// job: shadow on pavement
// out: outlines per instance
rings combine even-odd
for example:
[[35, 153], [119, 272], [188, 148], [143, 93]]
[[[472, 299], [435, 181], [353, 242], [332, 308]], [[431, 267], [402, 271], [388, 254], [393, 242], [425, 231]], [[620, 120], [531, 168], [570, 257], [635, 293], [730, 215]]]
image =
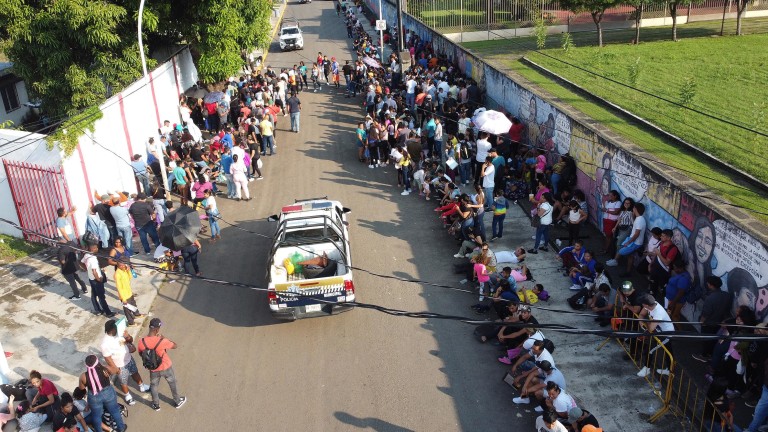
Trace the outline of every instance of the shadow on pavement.
[[362, 429], [371, 429], [378, 432], [415, 432], [411, 429], [405, 428], [377, 418], [362, 418], [356, 417], [348, 413], [338, 411], [333, 414], [340, 422]]

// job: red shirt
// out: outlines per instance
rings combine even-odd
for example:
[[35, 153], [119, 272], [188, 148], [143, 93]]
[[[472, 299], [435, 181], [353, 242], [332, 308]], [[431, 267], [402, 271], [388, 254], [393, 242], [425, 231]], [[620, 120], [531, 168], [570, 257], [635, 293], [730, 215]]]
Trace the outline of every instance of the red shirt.
[[139, 353], [147, 349], [152, 349], [154, 348], [158, 355], [162, 357], [161, 366], [152, 371], [160, 371], [168, 369], [173, 365], [170, 357], [167, 353], [167, 350], [173, 348], [173, 342], [166, 338], [163, 338], [156, 349], [155, 346], [158, 342], [160, 338], [157, 336], [146, 336], [140, 340], [138, 346], [137, 346]]
[[657, 260], [667, 271], [670, 266], [664, 266], [659, 257], [664, 257], [665, 259], [670, 260], [670, 265], [676, 258], [679, 252], [679, 251], [675, 244], [671, 241], [666, 245], [663, 243], [659, 245], [659, 256]]
[[514, 141], [515, 142], [521, 142], [522, 137], [522, 133], [524, 129], [524, 125], [521, 123], [517, 123], [519, 124], [513, 124], [510, 129], [508, 133], [510, 140]]
[[46, 399], [50, 394], [55, 396], [59, 394], [59, 393], [55, 386], [51, 381], [46, 379], [41, 379], [41, 385], [38, 392], [41, 398]]

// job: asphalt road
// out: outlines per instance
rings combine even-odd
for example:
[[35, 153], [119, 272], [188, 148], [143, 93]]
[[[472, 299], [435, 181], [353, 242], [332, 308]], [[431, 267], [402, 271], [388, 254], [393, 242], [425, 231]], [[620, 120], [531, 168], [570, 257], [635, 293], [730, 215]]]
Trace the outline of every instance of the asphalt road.
[[[161, 412], [152, 412], [146, 399], [132, 408], [127, 422], [132, 430], [205, 431], [257, 430], [262, 431], [330, 431], [368, 429], [379, 431], [472, 431], [533, 430], [533, 414], [519, 414], [511, 402], [512, 392], [500, 381], [505, 369], [494, 360], [495, 348], [474, 342], [471, 326], [453, 321], [400, 318], [369, 310], [355, 310], [337, 316], [282, 323], [271, 319], [264, 292], [198, 282], [165, 285], [151, 311], [165, 322], [163, 334], [179, 345], [171, 354], [181, 391], [189, 401], [179, 412], [171, 407], [168, 385], [161, 383]], [[264, 219], [295, 198], [328, 196], [352, 208], [350, 229], [354, 264], [377, 273], [410, 277], [457, 285], [451, 270], [455, 245], [440, 228], [429, 204], [398, 192], [393, 168], [371, 170], [356, 160], [354, 126], [361, 117], [360, 99], [345, 99], [342, 92], [323, 86], [321, 93], [302, 92], [301, 133], [290, 133], [289, 117], [279, 118], [276, 156], [263, 158], [265, 180], [249, 183], [253, 201], [243, 203], [219, 198], [222, 217], [244, 228], [271, 235], [274, 227]], [[284, 16], [299, 18], [304, 31], [305, 50], [280, 54], [274, 42], [267, 63], [277, 68], [310, 61], [321, 51], [342, 60], [351, 58], [351, 42], [332, 2], [318, 1], [304, 5], [292, 1]], [[473, 316], [466, 307], [477, 299], [470, 295], [355, 273], [358, 301], [409, 310]], [[223, 224], [222, 240], [215, 244], [203, 243], [201, 266], [205, 276], [263, 285], [269, 241]]]

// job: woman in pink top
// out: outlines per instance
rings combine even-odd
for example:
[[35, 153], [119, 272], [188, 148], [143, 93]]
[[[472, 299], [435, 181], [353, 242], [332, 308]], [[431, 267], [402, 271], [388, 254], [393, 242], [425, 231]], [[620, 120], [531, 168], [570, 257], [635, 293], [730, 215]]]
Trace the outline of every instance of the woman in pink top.
[[212, 184], [207, 180], [203, 174], [199, 174], [197, 177], [197, 181], [192, 185], [191, 189], [194, 193], [193, 204], [193, 208], [197, 209], [198, 204], [205, 198], [204, 193], [207, 190], [212, 189]]
[[489, 274], [487, 270], [487, 265], [489, 261], [489, 257], [485, 256], [480, 253], [472, 258], [474, 272], [476, 277], [479, 284], [479, 292], [480, 296], [479, 300], [482, 301], [484, 300], [485, 289], [490, 278]]
[[540, 149], [539, 151], [538, 149], [538, 155], [536, 159], [536, 165], [535, 170], [537, 174], [542, 174], [545, 172], [546, 166], [546, 160], [545, 151]]

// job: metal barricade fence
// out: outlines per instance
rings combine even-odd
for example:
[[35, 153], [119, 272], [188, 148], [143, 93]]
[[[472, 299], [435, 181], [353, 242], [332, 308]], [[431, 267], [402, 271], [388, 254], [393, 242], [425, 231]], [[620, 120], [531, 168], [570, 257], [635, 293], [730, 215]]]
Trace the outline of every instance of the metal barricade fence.
[[[696, 384], [690, 373], [676, 363], [674, 359], [671, 340], [654, 336], [646, 336], [639, 338], [608, 338], [595, 349], [599, 350], [612, 339], [616, 341], [638, 368], [648, 367], [649, 371], [645, 379], [661, 403], [661, 407], [649, 417], [649, 422], [655, 422], [668, 412], [674, 415], [681, 423], [681, 430], [694, 432], [715, 431], [725, 430], [723, 426], [729, 423], [729, 418], [718, 409], [706, 396]], [[611, 321], [611, 328], [618, 332], [644, 332], [643, 322], [636, 313], [622, 310], [619, 301], [620, 295], [617, 295], [614, 305], [614, 315]]]

